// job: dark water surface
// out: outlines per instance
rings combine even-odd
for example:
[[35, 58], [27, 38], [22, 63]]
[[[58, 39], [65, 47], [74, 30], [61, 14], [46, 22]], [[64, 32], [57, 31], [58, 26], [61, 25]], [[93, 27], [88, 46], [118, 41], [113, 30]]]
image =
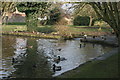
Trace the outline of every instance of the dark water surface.
[[[98, 56], [108, 52], [112, 50], [114, 48], [99, 45], [87, 43], [81, 43], [79, 40], [79, 39], [63, 41], [57, 40], [48, 39], [30, 38], [21, 37], [9, 36], [2, 36], [2, 59], [0, 59], [0, 63], [2, 63], [2, 66], [0, 66], [0, 78], [4, 77], [11, 76], [15, 78], [48, 78], [52, 77], [57, 76], [65, 72], [73, 69], [77, 67], [81, 64], [85, 62]], [[57, 56], [63, 57], [67, 60], [61, 61], [59, 63], [55, 63], [54, 60], [55, 58], [56, 60]], [[53, 72], [53, 64], [58, 65], [56, 66], [61, 66], [62, 69], [59, 71]], [[13, 57], [15, 60], [15, 62], [12, 61]], [[82, 44], [81, 48], [80, 49], [80, 44]]]

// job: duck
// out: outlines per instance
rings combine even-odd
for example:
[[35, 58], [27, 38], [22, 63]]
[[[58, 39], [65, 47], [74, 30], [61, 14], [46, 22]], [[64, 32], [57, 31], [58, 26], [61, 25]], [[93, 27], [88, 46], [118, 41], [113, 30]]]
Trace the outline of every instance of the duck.
[[33, 46], [28, 46], [28, 48], [33, 48]]
[[97, 36], [93, 36], [93, 39], [97, 38], [95, 37]]
[[46, 56], [45, 58], [49, 59], [53, 59], [49, 56]]
[[60, 61], [60, 59], [58, 58], [54, 58], [54, 62], [58, 64]]
[[18, 62], [13, 56], [12, 61], [12, 63], [17, 63]]
[[84, 39], [88, 38], [87, 37], [86, 33], [84, 36]]
[[12, 58], [12, 62], [14, 63], [15, 62], [15, 58]]
[[82, 44], [80, 44], [80, 49], [82, 46]]
[[31, 67], [36, 68], [37, 68], [37, 65], [35, 64]]
[[106, 40], [107, 39], [103, 36], [101, 36], [102, 40]]
[[59, 63], [61, 61], [68, 60], [66, 58], [58, 56], [58, 57], [54, 59], [54, 62]]
[[60, 51], [63, 49], [60, 48], [56, 50]]
[[58, 56], [58, 60], [62, 61], [67, 60], [66, 58]]
[[38, 42], [40, 40], [35, 40]]
[[54, 63], [53, 66], [53, 71], [55, 72], [56, 71], [60, 71], [62, 69], [61, 66], [56, 66]]
[[86, 43], [84, 43], [84, 48], [86, 45]]

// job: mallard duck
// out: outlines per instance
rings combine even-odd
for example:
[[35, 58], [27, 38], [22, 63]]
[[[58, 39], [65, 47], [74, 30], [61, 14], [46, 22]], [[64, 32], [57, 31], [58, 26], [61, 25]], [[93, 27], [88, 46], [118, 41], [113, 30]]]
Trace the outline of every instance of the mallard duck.
[[18, 62], [13, 56], [12, 61], [12, 63], [17, 63]]
[[58, 56], [58, 57], [54, 59], [54, 62], [59, 63], [61, 61], [68, 60], [66, 58]]
[[56, 63], [59, 63], [60, 61], [60, 59], [58, 58], [54, 58], [54, 62]]
[[62, 61], [67, 60], [66, 58], [58, 56], [58, 60]]
[[60, 51], [63, 49], [60, 48], [56, 50]]
[[35, 64], [34, 63], [33, 68], [37, 68], [37, 65]]
[[44, 58], [51, 59], [53, 58], [49, 56], [47, 56]]
[[82, 44], [80, 44], [80, 49], [82, 46]]
[[93, 36], [93, 38], [94, 40], [96, 36]]
[[86, 44], [86, 43], [83, 44], [85, 48]]
[[61, 70], [61, 66], [56, 66], [54, 63], [53, 66], [53, 71], [55, 72], [56, 71], [60, 71]]
[[107, 39], [103, 36], [101, 36], [102, 40], [106, 40]]

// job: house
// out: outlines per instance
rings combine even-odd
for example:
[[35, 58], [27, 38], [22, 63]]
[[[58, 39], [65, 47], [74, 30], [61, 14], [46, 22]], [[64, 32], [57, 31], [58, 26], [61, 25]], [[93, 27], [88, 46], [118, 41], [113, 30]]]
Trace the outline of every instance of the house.
[[25, 22], [26, 17], [25, 19], [26, 15], [26, 14], [18, 11], [17, 7], [15, 12], [6, 12], [5, 15], [5, 20], [3, 20], [3, 23], [6, 23], [4, 22], [9, 23], [22, 22]]

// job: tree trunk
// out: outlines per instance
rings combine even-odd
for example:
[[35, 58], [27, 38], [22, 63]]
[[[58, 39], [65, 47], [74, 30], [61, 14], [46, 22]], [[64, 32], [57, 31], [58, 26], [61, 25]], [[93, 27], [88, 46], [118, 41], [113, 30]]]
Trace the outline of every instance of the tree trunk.
[[27, 30], [31, 32], [36, 31], [37, 25], [37, 20], [38, 22], [37, 17], [34, 16], [34, 14], [28, 13], [27, 12], [26, 16], [27, 14], [26, 19]]
[[118, 45], [119, 45], [118, 49], [118, 53], [120, 53], [120, 33], [118, 36]]
[[118, 6], [118, 2], [108, 2], [110, 3], [106, 2], [101, 3], [99, 2], [93, 2], [95, 3], [90, 3], [91, 5], [94, 9], [97, 15], [111, 26], [115, 32], [116, 36], [118, 39], [119, 51], [120, 49], [120, 16]]
[[90, 21], [89, 26], [92, 26], [93, 19], [91, 15], [90, 17]]

